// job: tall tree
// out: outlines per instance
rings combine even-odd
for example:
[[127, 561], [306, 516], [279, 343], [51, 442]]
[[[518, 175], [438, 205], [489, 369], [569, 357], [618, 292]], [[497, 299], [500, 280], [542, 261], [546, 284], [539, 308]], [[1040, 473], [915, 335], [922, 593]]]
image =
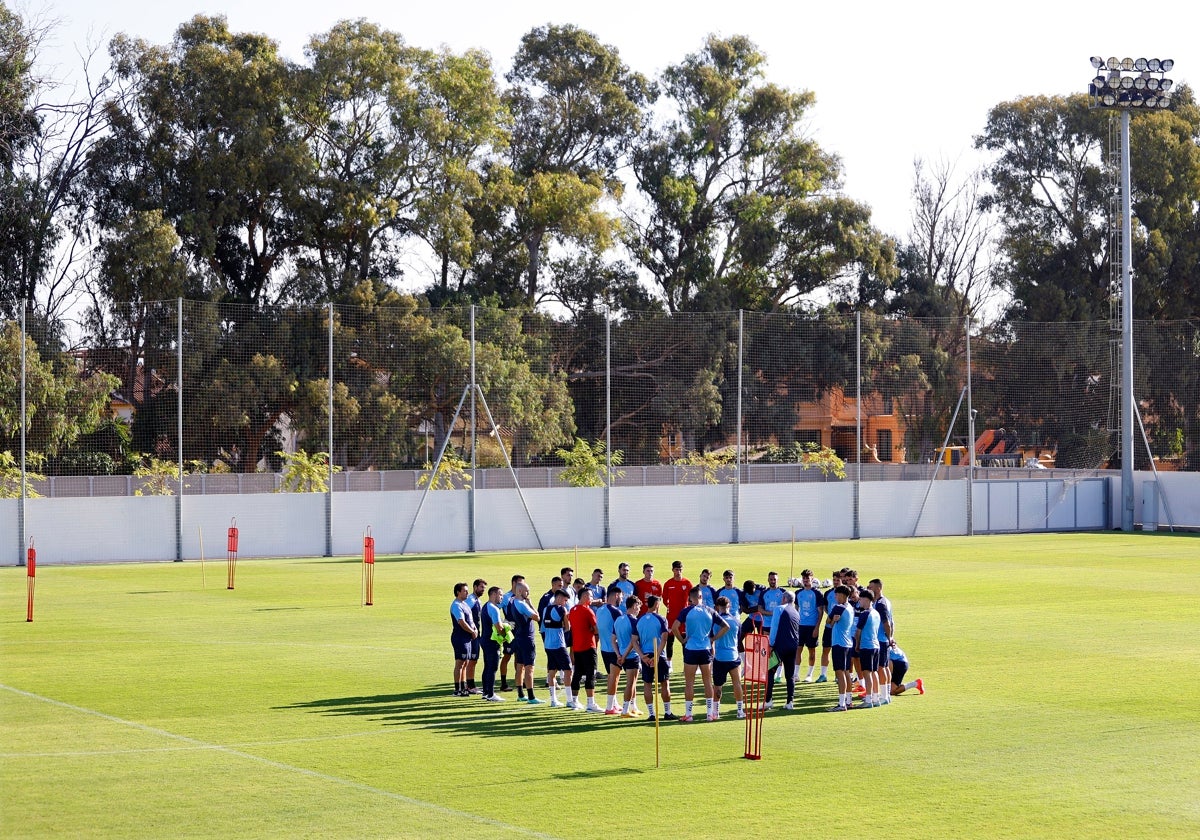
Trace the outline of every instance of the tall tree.
[[766, 57], [746, 37], [709, 37], [703, 48], [665, 71], [660, 83], [672, 110], [664, 125], [646, 130], [633, 153], [633, 171], [649, 211], [634, 214], [626, 243], [638, 264], [650, 273], [669, 310], [740, 308], [770, 309], [791, 306], [816, 289], [841, 282], [856, 286], [863, 271], [890, 279], [894, 271], [893, 245], [870, 226], [870, 209], [839, 194], [840, 162], [803, 134], [802, 120], [815, 99], [809, 91], [792, 91], [765, 81]]

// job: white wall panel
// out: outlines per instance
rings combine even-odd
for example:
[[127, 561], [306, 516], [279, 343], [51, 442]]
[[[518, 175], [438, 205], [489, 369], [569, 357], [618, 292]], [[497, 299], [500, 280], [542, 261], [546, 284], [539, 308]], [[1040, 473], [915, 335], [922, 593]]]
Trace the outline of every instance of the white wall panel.
[[739, 501], [740, 521], [739, 541], [745, 542], [789, 540], [794, 526], [796, 539], [850, 539], [853, 535], [853, 484], [849, 482], [807, 483], [792, 484], [741, 484]]
[[34, 537], [38, 560], [45, 563], [70, 563], [104, 561], [141, 561], [174, 560], [176, 554], [174, 497], [149, 496], [143, 497], [52, 498], [28, 499], [25, 503], [27, 537]]
[[694, 543], [726, 543], [732, 539], [732, 485], [689, 485], [673, 487], [613, 487], [610, 493], [612, 544], [618, 546]]

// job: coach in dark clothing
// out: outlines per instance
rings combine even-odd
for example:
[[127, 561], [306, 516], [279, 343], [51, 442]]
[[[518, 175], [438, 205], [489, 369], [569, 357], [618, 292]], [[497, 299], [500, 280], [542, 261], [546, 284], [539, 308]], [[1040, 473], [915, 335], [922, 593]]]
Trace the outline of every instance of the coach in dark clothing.
[[797, 655], [800, 641], [800, 617], [791, 594], [785, 591], [780, 603], [773, 612], [769, 644], [779, 664], [769, 669], [766, 692], [766, 702], [769, 706], [772, 700], [775, 673], [779, 667], [783, 667], [787, 688], [787, 709], [791, 710], [794, 699]]

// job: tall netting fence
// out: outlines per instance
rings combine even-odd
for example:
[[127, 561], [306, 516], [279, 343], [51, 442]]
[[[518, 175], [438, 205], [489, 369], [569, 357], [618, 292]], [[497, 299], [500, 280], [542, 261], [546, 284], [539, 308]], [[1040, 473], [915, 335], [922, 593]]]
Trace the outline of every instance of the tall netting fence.
[[[22, 427], [29, 490], [45, 497], [422, 490], [430, 484], [458, 489], [734, 485], [962, 478], [971, 449], [991, 477], [1040, 468], [1094, 473], [1120, 467], [1120, 338], [1108, 322], [973, 325], [954, 319], [898, 319], [866, 314], [580, 312], [570, 317], [478, 307], [433, 309], [416, 298], [396, 297], [363, 304], [265, 309], [248, 305], [189, 301], [140, 302], [112, 308], [76, 343], [36, 313], [3, 322], [0, 440], [7, 496], [18, 495]], [[1135, 329], [1135, 392], [1146, 439], [1136, 426], [1135, 468], [1168, 471], [1200, 470], [1200, 325], [1194, 322], [1139, 322]], [[19, 415], [23, 345], [26, 415]]]

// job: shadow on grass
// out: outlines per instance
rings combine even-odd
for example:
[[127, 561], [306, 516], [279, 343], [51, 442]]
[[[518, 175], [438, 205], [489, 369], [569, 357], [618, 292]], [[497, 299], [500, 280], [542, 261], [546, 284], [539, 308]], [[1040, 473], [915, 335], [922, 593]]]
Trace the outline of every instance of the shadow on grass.
[[[379, 721], [381, 725], [423, 729], [473, 737], [543, 737], [596, 731], [611, 726], [654, 726], [645, 716], [632, 720], [621, 717], [550, 707], [548, 702], [534, 706], [507, 694], [503, 703], [486, 703], [480, 696], [454, 697], [450, 683], [402, 693], [311, 700], [275, 708], [284, 711], [303, 711], [330, 716], [360, 716]], [[836, 688], [798, 685], [792, 712], [781, 709], [785, 700], [784, 686], [777, 686], [774, 710], [766, 714], [773, 718], [824, 712], [834, 704]], [[744, 724], [736, 718], [734, 702], [729, 697], [717, 726], [739, 727]], [[675, 714], [682, 714], [683, 694], [681, 686], [673, 686]], [[548, 701], [548, 690], [538, 690], [539, 700]], [[662, 727], [681, 725], [674, 722], [661, 722]], [[703, 700], [696, 705], [703, 716]], [[645, 704], [640, 691], [639, 704]]]

